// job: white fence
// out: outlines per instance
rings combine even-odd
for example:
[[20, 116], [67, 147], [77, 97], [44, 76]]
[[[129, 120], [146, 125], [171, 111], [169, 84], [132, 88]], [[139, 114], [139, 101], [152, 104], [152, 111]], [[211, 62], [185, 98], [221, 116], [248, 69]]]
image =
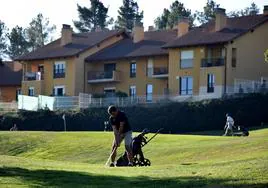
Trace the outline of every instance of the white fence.
[[10, 112], [16, 112], [18, 108], [18, 103], [16, 102], [0, 102], [0, 114]]
[[262, 80], [262, 81], [249, 80], [239, 79], [235, 79], [234, 84], [234, 93], [253, 93], [264, 92], [268, 91], [268, 86], [266, 82]]
[[200, 95], [192, 96], [194, 95], [184, 96], [173, 96], [169, 95], [155, 96], [145, 96], [125, 97], [115, 97], [97, 98], [93, 98], [92, 95], [88, 94], [81, 94], [83, 93], [79, 94], [79, 109], [101, 107], [106, 107], [110, 105], [115, 105], [119, 107], [133, 106], [142, 105], [146, 105], [144, 106], [155, 104], [159, 105], [163, 104], [167, 104], [173, 102], [190, 102], [199, 101], [207, 99], [211, 99], [220, 98], [212, 94], [204, 95]]
[[66, 109], [71, 109], [78, 108], [78, 97], [57, 97], [43, 96], [41, 95], [37, 97], [32, 97], [23, 95], [19, 95], [18, 100], [18, 109], [23, 110], [36, 111], [40, 109], [48, 109], [52, 111]]

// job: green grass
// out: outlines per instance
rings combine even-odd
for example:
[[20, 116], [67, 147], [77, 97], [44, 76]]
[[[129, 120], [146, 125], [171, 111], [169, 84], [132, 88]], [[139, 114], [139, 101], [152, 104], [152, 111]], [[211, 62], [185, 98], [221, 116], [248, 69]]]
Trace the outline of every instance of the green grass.
[[[109, 155], [112, 138], [112, 133], [94, 132], [71, 132], [65, 133], [43, 132], [0, 132], [0, 187], [103, 187], [212, 187], [268, 187], [268, 129], [263, 129], [250, 132], [250, 137], [231, 137], [209, 136], [187, 135], [160, 135], [144, 148], [145, 157], [149, 158], [152, 163], [152, 167], [118, 168], [109, 168], [104, 166]], [[123, 150], [123, 147], [120, 147], [119, 155]]]

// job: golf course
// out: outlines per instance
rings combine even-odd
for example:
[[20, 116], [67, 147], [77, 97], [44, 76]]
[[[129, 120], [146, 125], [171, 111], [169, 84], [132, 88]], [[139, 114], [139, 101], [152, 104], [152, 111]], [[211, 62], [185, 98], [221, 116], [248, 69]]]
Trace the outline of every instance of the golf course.
[[[109, 156], [113, 135], [111, 132], [6, 132], [0, 132], [0, 187], [76, 187], [187, 187], [268, 187], [268, 128], [259, 128], [261, 129], [252, 130], [249, 137], [232, 137], [214, 136], [210, 134], [202, 133], [183, 135], [170, 135], [160, 134], [147, 145], [143, 149], [144, 155], [151, 160], [152, 167], [132, 167], [124, 168], [120, 167], [114, 168], [106, 167], [105, 164]], [[124, 149], [123, 145], [119, 148], [118, 156], [122, 153]], [[217, 132], [218, 136], [223, 132]], [[149, 139], [153, 134], [148, 135]]]

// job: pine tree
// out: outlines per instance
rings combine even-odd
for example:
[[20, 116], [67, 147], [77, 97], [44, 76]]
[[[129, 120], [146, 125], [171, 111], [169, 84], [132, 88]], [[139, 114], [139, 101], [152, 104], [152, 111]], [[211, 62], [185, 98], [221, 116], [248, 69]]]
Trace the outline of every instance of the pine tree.
[[202, 24], [209, 22], [211, 20], [215, 19], [215, 12], [216, 8], [217, 8], [221, 5], [217, 4], [216, 3], [216, 2], [212, 0], [207, 0], [206, 6], [203, 8], [203, 12], [198, 12], [198, 11], [196, 12], [197, 18], [198, 21]]
[[91, 4], [91, 7], [89, 8], [85, 7], [81, 7], [81, 6], [77, 4], [77, 8], [79, 15], [79, 20], [77, 21], [73, 21], [73, 22], [75, 26], [80, 32], [84, 32], [95, 31], [98, 27], [102, 29], [103, 29], [107, 26], [113, 23], [113, 19], [112, 18], [108, 20], [109, 16], [107, 15], [108, 11], [108, 8], [104, 6], [104, 4], [99, 0], [90, 0]]
[[250, 6], [238, 11], [232, 11], [229, 13], [227, 14], [231, 17], [238, 17], [242, 16], [257, 15], [260, 11], [260, 10], [257, 5], [253, 2]]
[[10, 31], [12, 32], [8, 34], [8, 37], [10, 45], [8, 47], [7, 54], [11, 57], [9, 58], [13, 59], [20, 56], [25, 54], [29, 52], [29, 44], [26, 39], [25, 36], [25, 30], [21, 27], [17, 26]]
[[180, 17], [185, 17], [189, 18], [191, 28], [193, 25], [194, 19], [194, 15], [191, 14], [191, 10], [184, 7], [184, 4], [176, 0], [175, 3], [174, 1], [170, 7], [170, 10], [166, 9], [164, 9], [163, 14], [156, 19], [155, 22], [156, 28], [160, 29], [171, 28], [172, 28], [177, 25], [177, 23]]
[[5, 23], [0, 20], [0, 60], [5, 57], [7, 45], [6, 40], [7, 29], [5, 25]]
[[139, 12], [139, 7], [137, 2], [133, 0], [123, 0], [123, 5], [120, 7], [119, 7], [117, 20], [115, 26], [117, 28], [123, 28], [127, 30], [128, 31], [132, 31], [134, 24], [135, 21], [140, 22], [143, 20], [143, 11]]
[[52, 39], [51, 35], [52, 35], [56, 28], [56, 26], [54, 25], [50, 26], [49, 24], [49, 20], [48, 18], [44, 18], [42, 14], [40, 12], [35, 18], [34, 17], [30, 23], [30, 25], [26, 30], [27, 39], [28, 39], [30, 47], [32, 51], [37, 49], [43, 46], [47, 43], [51, 41], [52, 41]]

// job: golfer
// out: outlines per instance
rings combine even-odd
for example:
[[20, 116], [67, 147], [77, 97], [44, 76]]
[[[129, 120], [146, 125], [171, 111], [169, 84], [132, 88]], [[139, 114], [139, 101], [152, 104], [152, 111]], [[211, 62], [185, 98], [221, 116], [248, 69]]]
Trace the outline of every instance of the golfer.
[[234, 123], [234, 119], [228, 114], [226, 114], [226, 119], [227, 117], [226, 122], [226, 124], [224, 128], [225, 129], [225, 133], [224, 136], [225, 136], [229, 135], [229, 131], [230, 133], [233, 137], [233, 131]]
[[132, 145], [132, 131], [127, 118], [124, 112], [119, 111], [115, 106], [109, 106], [108, 111], [108, 112], [110, 115], [110, 122], [112, 126], [114, 134], [114, 139], [113, 143], [112, 148], [111, 162], [110, 167], [114, 167], [116, 166], [115, 161], [117, 148], [121, 146], [120, 145], [123, 139], [124, 139], [125, 144], [125, 148], [126, 150], [129, 163], [128, 166], [133, 166], [133, 162]]

